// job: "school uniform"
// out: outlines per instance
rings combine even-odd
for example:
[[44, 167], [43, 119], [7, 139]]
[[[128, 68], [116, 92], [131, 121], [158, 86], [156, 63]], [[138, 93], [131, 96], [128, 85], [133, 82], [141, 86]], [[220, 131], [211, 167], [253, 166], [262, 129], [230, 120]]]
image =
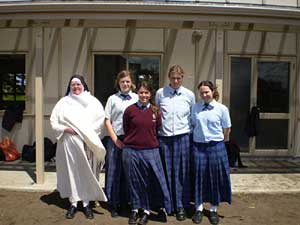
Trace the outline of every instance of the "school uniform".
[[[125, 175], [123, 170], [122, 159], [122, 150], [117, 147], [109, 137], [106, 158], [105, 188], [105, 192], [107, 196], [110, 205], [115, 208], [122, 204], [127, 204], [128, 200], [127, 198], [128, 188], [126, 184]], [[105, 115], [106, 119], [110, 120], [114, 131], [120, 140], [122, 141], [124, 137], [123, 124], [123, 115], [126, 108], [131, 105], [138, 101], [138, 95], [130, 91], [127, 95], [122, 94], [120, 91], [112, 95], [108, 99], [105, 109]]]
[[159, 106], [162, 113], [162, 126], [159, 132], [160, 151], [166, 176], [167, 177], [168, 185], [171, 195], [172, 207], [172, 211], [176, 211], [181, 208], [189, 206], [190, 200], [190, 142], [191, 124], [190, 122], [191, 108], [195, 101], [194, 93], [182, 86], [175, 90], [170, 86], [166, 86], [166, 87], [159, 89], [156, 94], [156, 104]]
[[230, 128], [231, 124], [229, 112], [226, 106], [213, 100], [207, 106], [203, 101], [193, 105], [192, 110], [193, 138], [193, 159], [195, 178], [194, 177], [195, 185], [194, 183], [195, 193], [195, 205], [196, 207], [205, 202], [208, 202], [215, 206], [218, 206], [220, 202], [226, 202], [231, 203], [231, 194], [230, 172], [226, 150], [224, 142], [223, 128]]
[[145, 108], [138, 102], [130, 106], [125, 110], [123, 118], [123, 126], [125, 134], [124, 139], [123, 157], [122, 155], [124, 169], [127, 179], [129, 188], [130, 202], [132, 206], [132, 209], [140, 209], [149, 210], [153, 208], [165, 208], [167, 212], [170, 212], [171, 208], [170, 196], [163, 170], [162, 164], [159, 153], [159, 143], [157, 139], [157, 131], [161, 124], [161, 118], [159, 113], [153, 113], [149, 103]]

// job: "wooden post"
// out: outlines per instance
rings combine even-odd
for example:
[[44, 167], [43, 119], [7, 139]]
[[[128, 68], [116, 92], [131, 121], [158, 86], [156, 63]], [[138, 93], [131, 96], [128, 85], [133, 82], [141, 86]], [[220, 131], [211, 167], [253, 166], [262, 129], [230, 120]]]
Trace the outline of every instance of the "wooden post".
[[216, 36], [216, 83], [215, 81], [217, 88], [218, 86], [219, 98], [219, 102], [223, 103], [223, 87], [224, 71], [224, 67], [223, 69], [224, 63], [224, 30], [221, 28], [217, 27]]
[[45, 179], [44, 172], [44, 112], [43, 108], [44, 104], [43, 97], [43, 77], [42, 79], [43, 73], [43, 28], [37, 28], [36, 37], [36, 66], [35, 89], [35, 125], [36, 147], [36, 180], [37, 184], [43, 184]]

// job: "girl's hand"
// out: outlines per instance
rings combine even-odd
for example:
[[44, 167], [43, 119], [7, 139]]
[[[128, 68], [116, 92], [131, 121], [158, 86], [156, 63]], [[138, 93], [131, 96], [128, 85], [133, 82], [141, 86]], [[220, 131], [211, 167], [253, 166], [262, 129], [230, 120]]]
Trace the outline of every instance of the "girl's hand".
[[115, 143], [116, 146], [120, 149], [122, 149], [124, 147], [124, 143], [118, 139], [117, 139]]

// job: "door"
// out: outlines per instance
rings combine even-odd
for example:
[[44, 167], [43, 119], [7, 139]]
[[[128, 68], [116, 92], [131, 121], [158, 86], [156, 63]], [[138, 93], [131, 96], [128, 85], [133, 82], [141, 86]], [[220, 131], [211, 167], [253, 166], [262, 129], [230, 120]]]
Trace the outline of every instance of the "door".
[[[278, 60], [277, 58], [258, 57], [250, 56], [248, 57], [230, 56], [230, 110], [232, 121], [232, 131], [231, 138], [237, 141], [241, 148], [241, 151], [256, 155], [288, 155], [291, 148], [291, 141], [293, 110], [291, 102], [293, 101], [292, 85], [294, 81], [294, 67], [295, 63], [293, 58], [286, 58]], [[259, 121], [255, 125], [258, 131], [257, 135], [253, 137], [249, 137], [245, 130], [245, 127], [251, 108], [255, 106], [259, 108]]]

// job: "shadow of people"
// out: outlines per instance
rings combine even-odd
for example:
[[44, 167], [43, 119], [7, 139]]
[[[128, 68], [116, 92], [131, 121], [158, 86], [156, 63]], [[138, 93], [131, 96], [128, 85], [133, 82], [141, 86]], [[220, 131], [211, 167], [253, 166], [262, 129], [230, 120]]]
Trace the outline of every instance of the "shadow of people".
[[45, 203], [49, 205], [55, 205], [60, 208], [68, 210], [67, 209], [69, 208], [70, 204], [67, 198], [63, 199], [60, 197], [59, 192], [55, 191], [51, 192], [53, 193], [46, 194], [40, 197], [40, 200]]
[[[54, 205], [62, 209], [67, 210], [69, 209], [70, 205], [69, 200], [66, 198], [62, 199], [57, 191], [53, 191], [52, 193], [46, 194], [40, 197], [40, 200], [45, 203], [49, 205]], [[97, 209], [97, 206], [96, 206], [94, 201], [91, 201], [90, 204], [93, 209], [93, 213], [98, 214], [104, 214], [104, 213], [98, 210], [94, 210]], [[79, 211], [83, 211], [83, 208], [81, 203], [78, 204], [78, 209]], [[101, 207], [102, 206], [102, 202], [100, 202]]]

